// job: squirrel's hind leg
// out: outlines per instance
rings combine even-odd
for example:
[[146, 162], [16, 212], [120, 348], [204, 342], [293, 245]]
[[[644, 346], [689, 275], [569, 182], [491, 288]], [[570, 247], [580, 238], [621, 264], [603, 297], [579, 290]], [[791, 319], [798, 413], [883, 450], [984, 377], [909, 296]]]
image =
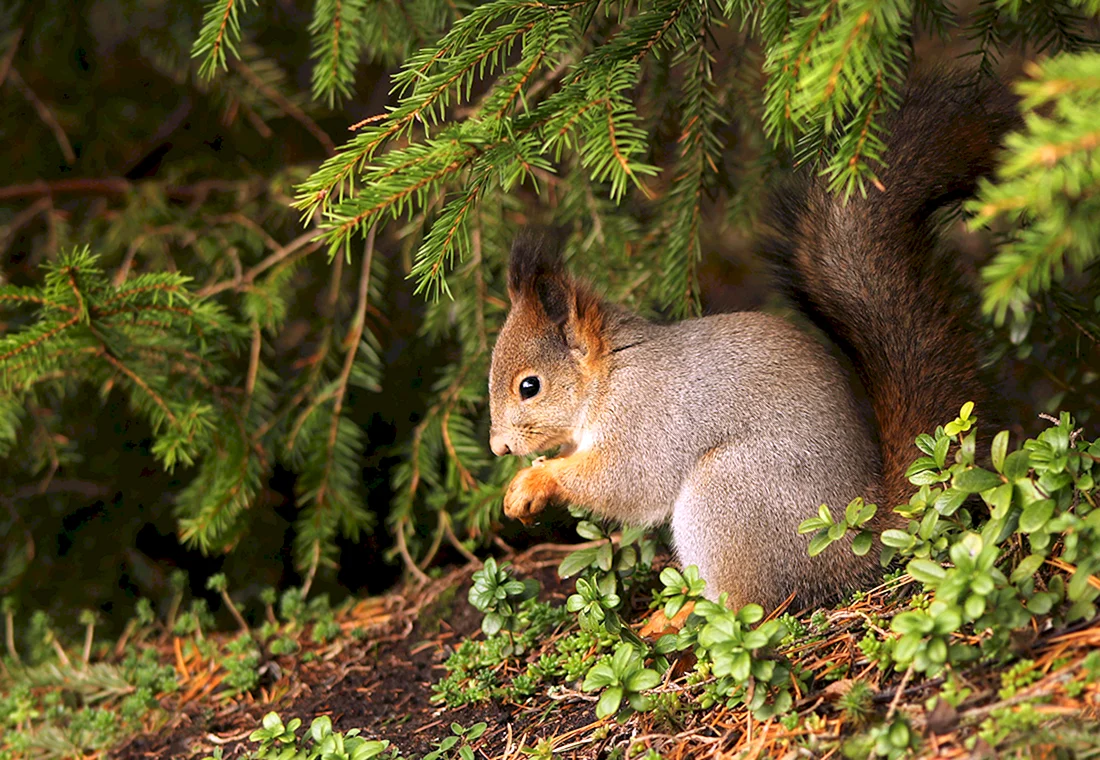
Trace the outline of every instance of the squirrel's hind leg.
[[807, 550], [809, 536], [798, 536], [797, 524], [814, 514], [819, 503], [848, 504], [850, 484], [807, 484], [793, 461], [772, 460], [757, 446], [726, 444], [703, 456], [684, 484], [673, 509], [671, 525], [675, 550], [682, 565], [696, 565], [707, 584], [706, 596], [713, 600], [726, 591], [730, 608], [736, 609], [748, 603], [761, 604], [768, 612], [782, 604], [792, 593], [796, 594], [795, 608], [824, 602], [869, 579], [874, 570], [868, 557], [855, 557], [846, 541], [828, 548], [821, 556], [809, 557]]

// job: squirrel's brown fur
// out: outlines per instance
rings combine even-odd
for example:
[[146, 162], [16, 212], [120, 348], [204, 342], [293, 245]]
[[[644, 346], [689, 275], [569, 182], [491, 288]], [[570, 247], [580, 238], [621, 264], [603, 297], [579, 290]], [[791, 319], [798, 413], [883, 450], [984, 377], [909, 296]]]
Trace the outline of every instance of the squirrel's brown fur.
[[904, 474], [915, 457], [914, 438], [951, 418], [967, 400], [973, 401], [987, 420], [993, 412], [986, 403], [989, 383], [979, 376], [979, 335], [952, 264], [936, 254], [939, 237], [935, 211], [970, 195], [980, 177], [991, 173], [1004, 134], [1019, 123], [1015, 96], [1001, 83], [966, 74], [921, 76], [910, 83], [901, 109], [885, 122], [889, 150], [886, 166], [877, 172], [885, 191], [868, 188], [867, 196], [854, 195], [847, 204], [839, 203], [819, 179], [800, 178], [802, 184], [785, 187], [768, 205], [763, 247], [775, 263], [774, 272], [794, 302], [850, 356], [871, 401], [879, 430], [883, 462], [881, 505], [892, 506], [907, 501], [913, 489]]
[[937, 240], [933, 214], [938, 208], [969, 193], [978, 177], [991, 169], [1000, 138], [1015, 121], [1013, 100], [999, 85], [960, 85], [942, 77], [913, 83], [900, 110], [889, 122], [887, 167], [878, 174], [885, 188], [843, 204], [813, 177], [776, 198], [765, 243], [796, 303], [851, 355], [871, 400], [879, 429], [880, 451], [840, 365], [820, 344], [782, 319], [761, 313], [724, 314], [660, 326], [604, 301], [569, 276], [551, 240], [523, 234], [513, 248], [508, 282], [512, 308], [496, 344], [490, 373], [491, 445], [496, 454], [528, 454], [560, 446], [559, 455], [520, 471], [505, 494], [505, 514], [528, 521], [552, 501], [576, 503], [631, 524], [670, 523], [679, 560], [699, 566], [711, 597], [727, 591], [734, 606], [754, 601], [774, 608], [793, 592], [800, 603], [816, 603], [874, 578], [876, 551], [857, 558], [844, 540], [811, 559], [796, 526], [825, 502], [836, 510], [862, 494], [881, 504], [876, 530], [889, 526], [889, 508], [907, 498], [906, 466], [915, 456], [914, 437], [952, 417], [965, 400], [983, 401], [975, 342], [963, 309], [953, 301], [958, 283], [932, 256]]

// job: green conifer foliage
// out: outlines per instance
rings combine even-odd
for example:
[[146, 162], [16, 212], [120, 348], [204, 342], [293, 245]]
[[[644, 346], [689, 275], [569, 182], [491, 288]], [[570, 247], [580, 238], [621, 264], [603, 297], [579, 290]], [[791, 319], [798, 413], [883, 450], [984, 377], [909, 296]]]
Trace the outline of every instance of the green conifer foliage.
[[[612, 297], [648, 314], [685, 317], [701, 313], [699, 265], [707, 248], [727, 230], [745, 231], [780, 165], [822, 172], [840, 194], [873, 192], [889, 136], [880, 126], [914, 62], [914, 39], [936, 39], [971, 61], [975, 77], [994, 75], [1003, 57], [1022, 48], [1039, 57], [1018, 84], [1028, 122], [1009, 142], [1004, 167], [968, 208], [1007, 239], [982, 272], [985, 309], [1002, 328], [998, 351], [1066, 355], [1057, 398], [1085, 420], [1095, 374], [1080, 368], [1099, 338], [1096, 214], [1100, 58], [1086, 32], [1100, 9], [1096, 0], [982, 0], [968, 17], [943, 0], [488, 0], [316, 0], [298, 28], [286, 8], [238, 0], [162, 5], [134, 17], [136, 46], [146, 64], [220, 116], [243, 159], [234, 166], [194, 157], [149, 180], [89, 178], [63, 187], [102, 196], [110, 207], [62, 213], [48, 201], [66, 181], [44, 163], [39, 172], [51, 191], [0, 187], [0, 225], [17, 231], [42, 214], [48, 233], [31, 246], [44, 267], [25, 284], [0, 286], [0, 446], [19, 483], [61, 468], [87, 441], [57, 446], [56, 426], [63, 399], [120, 392], [151, 429], [162, 467], [187, 466], [175, 503], [180, 536], [209, 553], [237, 547], [250, 530], [249, 514], [278, 462], [298, 475], [294, 563], [310, 578], [337, 559], [336, 537], [357, 538], [382, 518], [369, 508], [362, 470], [368, 435], [349, 413], [354, 400], [382, 392], [384, 323], [402, 291], [422, 309], [417, 337], [436, 357], [424, 412], [401, 446], [388, 522], [410, 572], [421, 573], [443, 542], [485, 536], [499, 517], [501, 492], [520, 462], [492, 458], [485, 443], [487, 367], [494, 336], [508, 305], [502, 275], [512, 233], [527, 221], [560, 226], [570, 265]], [[30, 14], [30, 4], [8, 3], [1, 14], [0, 80], [10, 92], [30, 64], [19, 45], [64, 24], [62, 12]], [[27, 97], [25, 109], [5, 117], [33, 122], [43, 151], [65, 155], [63, 134], [83, 117], [55, 101], [65, 125], [49, 122]], [[388, 106], [358, 124], [348, 116], [379, 66], [391, 67]], [[177, 117], [168, 112], [147, 126], [138, 108], [134, 133], [153, 134]], [[288, 328], [304, 319], [308, 336], [286, 347]], [[291, 133], [313, 151], [279, 152]], [[105, 167], [128, 153], [116, 144]], [[100, 115], [123, 124], [130, 111]]]

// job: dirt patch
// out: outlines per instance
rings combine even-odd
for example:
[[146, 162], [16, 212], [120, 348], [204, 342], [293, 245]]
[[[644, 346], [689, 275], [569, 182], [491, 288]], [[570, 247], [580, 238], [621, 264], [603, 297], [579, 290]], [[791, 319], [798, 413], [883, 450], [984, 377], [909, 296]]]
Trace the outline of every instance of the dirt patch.
[[[349, 634], [328, 647], [309, 645], [309, 630], [299, 637], [304, 648], [294, 656], [278, 657], [266, 665], [267, 682], [251, 696], [218, 704], [216, 689], [208, 698], [189, 701], [172, 697], [163, 702], [172, 717], [151, 732], [138, 736], [111, 754], [119, 760], [200, 757], [221, 746], [225, 758], [239, 757], [255, 746], [247, 740], [267, 711], [277, 711], [285, 722], [299, 717], [306, 727], [318, 715], [330, 715], [335, 730], [359, 729], [363, 737], [391, 740], [407, 757], [428, 753], [440, 739], [448, 735], [452, 721], [467, 726], [483, 721], [490, 725], [481, 742], [486, 748], [507, 747], [509, 730], [516, 741], [536, 722], [554, 718], [558, 727], [573, 727], [595, 721], [591, 708], [580, 715], [574, 709], [564, 721], [553, 708], [487, 702], [451, 710], [431, 702], [432, 686], [444, 673], [443, 663], [461, 639], [480, 634], [481, 615], [466, 602], [474, 566], [455, 571], [417, 593], [364, 600], [340, 618], [341, 628]], [[552, 559], [530, 558], [518, 565], [524, 577], [536, 577], [542, 585], [540, 599], [562, 604], [573, 589], [573, 581], [558, 579], [556, 568], [561, 552]]]

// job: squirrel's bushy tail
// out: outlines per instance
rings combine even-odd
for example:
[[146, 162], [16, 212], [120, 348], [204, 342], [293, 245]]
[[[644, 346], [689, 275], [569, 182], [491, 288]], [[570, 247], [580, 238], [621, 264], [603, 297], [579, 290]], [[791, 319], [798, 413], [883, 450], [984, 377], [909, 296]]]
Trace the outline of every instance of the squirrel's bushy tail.
[[868, 187], [866, 198], [855, 195], [845, 204], [820, 178], [805, 179], [799, 188], [785, 188], [770, 204], [764, 245], [788, 294], [852, 359], [875, 412], [883, 454], [881, 514], [906, 501], [911, 490], [904, 472], [918, 453], [913, 439], [952, 419], [966, 400], [973, 400], [982, 414], [987, 393], [977, 371], [979, 347], [970, 312], [961, 301], [954, 268], [933, 255], [939, 237], [934, 215], [938, 208], [971, 194], [979, 177], [991, 171], [1004, 134], [1018, 123], [1015, 98], [1004, 85], [989, 80], [975, 85], [973, 75], [921, 77], [909, 85], [900, 110], [887, 121], [885, 167], [877, 173], [885, 190]]

